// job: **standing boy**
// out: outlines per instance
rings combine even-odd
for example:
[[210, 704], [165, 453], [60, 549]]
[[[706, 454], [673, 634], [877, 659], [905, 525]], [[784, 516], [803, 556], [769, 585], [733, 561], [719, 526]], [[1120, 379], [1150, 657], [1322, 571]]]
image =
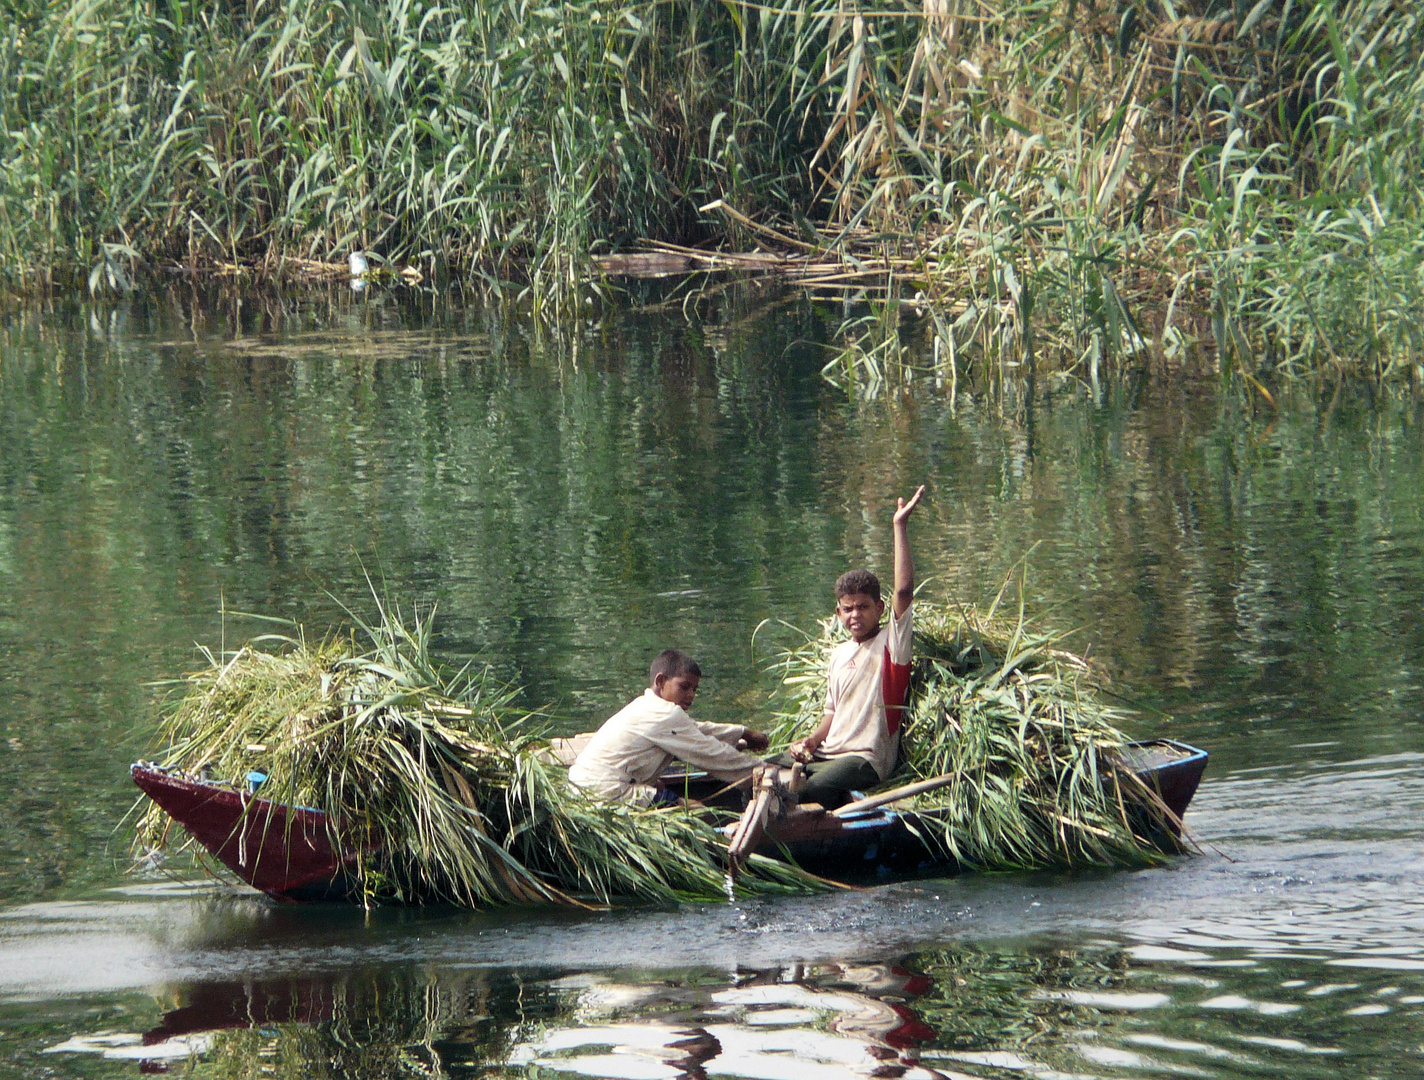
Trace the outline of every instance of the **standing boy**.
[[675, 757], [729, 783], [744, 780], [761, 761], [758, 757], [738, 751], [737, 742], [744, 739], [751, 749], [764, 750], [769, 742], [766, 734], [740, 726], [693, 720], [687, 712], [692, 706], [702, 673], [696, 661], [678, 650], [666, 649], [651, 663], [649, 689], [602, 725], [569, 768], [569, 782], [592, 795], [647, 806], [659, 801], [676, 801], [675, 796], [658, 789], [653, 783]]
[[837, 616], [852, 638], [834, 648], [828, 666], [828, 683], [823, 720], [812, 733], [792, 744], [777, 763], [785, 767], [799, 761], [806, 764], [807, 780], [799, 795], [803, 803], [816, 802], [831, 810], [847, 802], [850, 789], [862, 790], [888, 779], [898, 764], [900, 724], [910, 678], [914, 577], [906, 524], [925, 491], [922, 484], [909, 500], [899, 499], [892, 523], [894, 539], [894, 588], [891, 620], [881, 627], [885, 607], [878, 578], [867, 570], [851, 570], [836, 580]]

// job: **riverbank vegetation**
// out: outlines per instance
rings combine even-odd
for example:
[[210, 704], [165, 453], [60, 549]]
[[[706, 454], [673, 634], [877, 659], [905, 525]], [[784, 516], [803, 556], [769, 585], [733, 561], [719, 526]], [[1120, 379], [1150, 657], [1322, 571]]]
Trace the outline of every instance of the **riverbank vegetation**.
[[[0, 275], [12, 290], [72, 281], [118, 290], [159, 267], [297, 275], [340, 263], [355, 248], [432, 277], [527, 287], [536, 303], [563, 306], [599, 286], [594, 257], [627, 250], [764, 252], [786, 273], [808, 259], [823, 286], [862, 289], [912, 306], [940, 375], [977, 365], [1050, 365], [1085, 372], [1155, 354], [1172, 357], [1202, 337], [1243, 378], [1330, 368], [1419, 378], [1424, 241], [1420, 239], [1424, 110], [1424, 28], [1415, 6], [1394, 0], [946, 0], [852, 4], [843, 0], [589, 2], [542, 6], [516, 0], [323, 0], [202, 5], [189, 0], [28, 0], [8, 6], [0, 72]], [[841, 360], [850, 380], [884, 377], [883, 331], [847, 326]]]

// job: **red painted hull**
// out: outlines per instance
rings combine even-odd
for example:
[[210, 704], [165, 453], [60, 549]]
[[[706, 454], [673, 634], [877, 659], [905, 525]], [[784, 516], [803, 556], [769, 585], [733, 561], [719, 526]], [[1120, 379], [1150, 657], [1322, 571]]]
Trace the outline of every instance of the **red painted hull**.
[[333, 845], [327, 829], [327, 815], [318, 810], [288, 807], [242, 792], [191, 779], [140, 761], [131, 767], [133, 781], [201, 844], [244, 882], [282, 902], [347, 898], [352, 884], [348, 874], [359, 854], [355, 849], [340, 853]]

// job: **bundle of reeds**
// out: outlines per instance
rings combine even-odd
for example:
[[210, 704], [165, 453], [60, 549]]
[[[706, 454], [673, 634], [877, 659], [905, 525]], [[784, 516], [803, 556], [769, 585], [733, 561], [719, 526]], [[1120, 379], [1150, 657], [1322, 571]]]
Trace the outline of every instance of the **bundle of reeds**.
[[[602, 903], [621, 897], [658, 900], [725, 897], [725, 842], [713, 823], [680, 808], [644, 809], [589, 800], [568, 787], [566, 768], [540, 752], [548, 746], [529, 716], [514, 707], [514, 691], [484, 670], [443, 671], [429, 656], [430, 616], [404, 620], [398, 608], [380, 604], [380, 619], [312, 645], [303, 634], [262, 636], [233, 652], [207, 653], [208, 665], [179, 682], [186, 691], [163, 723], [167, 766], [236, 782], [253, 770], [267, 774], [261, 792], [269, 800], [324, 810], [337, 847], [357, 854], [357, 878], [366, 902], [443, 900], [474, 906], [517, 902]], [[814, 880], [783, 864], [758, 858], [740, 885], [754, 892], [813, 888]], [[139, 818], [134, 848], [141, 854], [164, 847], [172, 822], [151, 803]], [[369, 648], [358, 648], [358, 633], [368, 638]]]
[[[940, 811], [920, 825], [934, 833], [925, 839], [965, 867], [988, 869], [1148, 864], [1181, 847], [1165, 825], [1161, 804], [1117, 755], [1128, 740], [1118, 727], [1130, 714], [1104, 703], [1089, 682], [1086, 661], [1058, 647], [1063, 635], [1029, 628], [1021, 609], [1015, 622], [1000, 616], [1001, 593], [988, 610], [915, 602], [915, 662], [902, 736], [901, 766], [895, 782], [954, 774], [953, 781], [919, 798], [918, 808]], [[811, 729], [822, 715], [826, 664], [831, 650], [847, 636], [831, 618], [799, 645], [783, 653], [778, 663], [789, 706], [780, 715], [774, 736], [786, 741]]]

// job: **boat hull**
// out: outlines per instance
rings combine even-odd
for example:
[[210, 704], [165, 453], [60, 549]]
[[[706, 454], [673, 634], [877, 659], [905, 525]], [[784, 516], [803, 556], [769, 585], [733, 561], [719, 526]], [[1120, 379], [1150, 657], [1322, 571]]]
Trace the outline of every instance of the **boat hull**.
[[[952, 854], [935, 840], [943, 831], [935, 811], [914, 812], [881, 807], [843, 816], [831, 814], [792, 817], [783, 823], [769, 822], [758, 853], [788, 858], [809, 871], [839, 880], [930, 872], [953, 872], [960, 869]], [[1154, 840], [1165, 851], [1177, 850], [1181, 820], [1202, 779], [1208, 758], [1207, 752], [1173, 740], [1157, 740], [1130, 744], [1122, 754], [1123, 761], [1161, 801], [1170, 814], [1162, 816], [1137, 807], [1136, 831]]]
[[[354, 869], [362, 848], [354, 844], [333, 845], [326, 815], [319, 810], [287, 806], [140, 761], [130, 769], [135, 783], [241, 880], [281, 902], [341, 901], [357, 896]], [[760, 852], [775, 857], [789, 858], [810, 871], [836, 878], [859, 878], [959, 868], [931, 838], [939, 832], [931, 811], [916, 813], [883, 807], [841, 817], [832, 814], [802, 815], [780, 826], [771, 822]], [[1163, 848], [1168, 850], [1203, 774], [1208, 758], [1207, 752], [1170, 740], [1131, 744], [1123, 756], [1129, 766], [1171, 811], [1164, 828], [1143, 812], [1142, 831], [1163, 830]], [[678, 776], [676, 786], [696, 795], [699, 777]]]
[[219, 861], [246, 883], [283, 903], [348, 899], [354, 887], [354, 866], [360, 849], [336, 850], [329, 834], [326, 814], [319, 810], [286, 806], [139, 761], [130, 768], [133, 781]]

